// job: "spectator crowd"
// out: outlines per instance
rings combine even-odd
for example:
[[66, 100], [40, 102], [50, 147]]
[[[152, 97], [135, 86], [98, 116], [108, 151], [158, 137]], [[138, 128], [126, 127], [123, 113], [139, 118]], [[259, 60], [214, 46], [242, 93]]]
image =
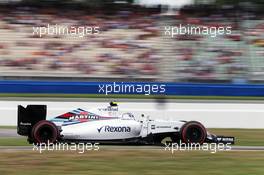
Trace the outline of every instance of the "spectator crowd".
[[[264, 17], [242, 16], [239, 20], [235, 18], [229, 18], [219, 15], [212, 15], [207, 17], [187, 16], [179, 14], [168, 16], [160, 14], [137, 12], [126, 10], [117, 12], [113, 15], [107, 15], [100, 13], [89, 14], [83, 11], [65, 11], [56, 9], [36, 10], [27, 8], [8, 10], [1, 10], [0, 15], [0, 76], [13, 76], [63, 77], [106, 78], [136, 78], [173, 81], [228, 80], [237, 81], [244, 81], [254, 79], [264, 81]], [[202, 35], [179, 35], [175, 37], [164, 36], [164, 26], [186, 25], [215, 27], [228, 26], [232, 27], [232, 34], [214, 37]], [[72, 37], [68, 35], [45, 35], [41, 37], [33, 35], [33, 27], [41, 27], [49, 25], [60, 25], [68, 27], [75, 26], [91, 26], [99, 28], [99, 34], [80, 37]]]

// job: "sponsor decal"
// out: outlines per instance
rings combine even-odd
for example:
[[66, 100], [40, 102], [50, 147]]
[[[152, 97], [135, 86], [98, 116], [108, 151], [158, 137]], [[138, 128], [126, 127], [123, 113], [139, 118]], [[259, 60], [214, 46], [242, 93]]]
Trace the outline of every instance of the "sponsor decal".
[[73, 120], [76, 119], [74, 120], [83, 119], [87, 119], [98, 120], [99, 118], [99, 116], [95, 115], [76, 115], [69, 117], [69, 120]]
[[118, 108], [117, 107], [113, 107], [109, 106], [106, 108], [98, 108], [99, 111], [118, 111]]
[[128, 126], [113, 126], [105, 125], [107, 126], [103, 126], [99, 128], [97, 128], [98, 132], [101, 133], [102, 131], [107, 132], [130, 132], [131, 130], [132, 129]]
[[31, 126], [31, 123], [26, 123], [20, 122], [20, 125], [27, 126]]
[[155, 128], [171, 128], [171, 126], [158, 126]]
[[224, 137], [218, 136], [217, 139], [218, 142], [234, 142], [234, 137]]
[[100, 133], [102, 129], [104, 126], [103, 126], [99, 128], [97, 128], [97, 129], [99, 133]]

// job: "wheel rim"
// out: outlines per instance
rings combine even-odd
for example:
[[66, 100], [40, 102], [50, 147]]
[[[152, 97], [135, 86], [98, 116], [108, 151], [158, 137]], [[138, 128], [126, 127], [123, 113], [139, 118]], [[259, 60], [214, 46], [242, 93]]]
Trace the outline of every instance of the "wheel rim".
[[33, 138], [35, 143], [40, 143], [38, 144], [45, 143], [52, 143], [56, 142], [58, 136], [58, 132], [56, 126], [52, 123], [48, 121], [40, 121], [33, 127], [32, 132], [32, 138]]
[[202, 144], [204, 142], [205, 136], [205, 132], [203, 128], [201, 126], [197, 125], [191, 125], [187, 126], [184, 130], [183, 134], [183, 138], [184, 142], [189, 143], [198, 143]]
[[45, 143], [49, 141], [52, 141], [54, 137], [53, 131], [52, 128], [51, 128], [48, 126], [44, 126], [42, 127], [38, 130], [37, 134], [39, 141]]

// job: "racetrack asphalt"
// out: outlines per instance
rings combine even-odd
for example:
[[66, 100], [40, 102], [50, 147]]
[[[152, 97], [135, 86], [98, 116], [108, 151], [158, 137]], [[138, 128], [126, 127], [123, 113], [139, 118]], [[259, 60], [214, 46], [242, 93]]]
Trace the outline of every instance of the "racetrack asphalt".
[[11, 138], [22, 137], [17, 134], [17, 130], [15, 129], [0, 129], [0, 138], [5, 138], [6, 137]]
[[[110, 150], [108, 149], [119, 150], [161, 150], [166, 148], [162, 146], [126, 146], [108, 145], [104, 145], [99, 147], [101, 148], [99, 149], [105, 149]], [[6, 151], [4, 152], [15, 151], [21, 151], [26, 150], [28, 151], [33, 150], [33, 146], [31, 145], [29, 146], [0, 146], [0, 151]], [[16, 129], [0, 129], [0, 138], [22, 138], [22, 136], [20, 136], [16, 133]], [[264, 146], [234, 146], [236, 145], [232, 146], [232, 151], [264, 151]]]

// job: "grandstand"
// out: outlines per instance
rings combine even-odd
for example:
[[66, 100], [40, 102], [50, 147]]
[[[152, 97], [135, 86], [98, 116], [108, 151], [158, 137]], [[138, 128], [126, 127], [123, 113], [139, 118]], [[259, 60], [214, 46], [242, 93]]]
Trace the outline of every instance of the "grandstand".
[[[190, 81], [201, 82], [205, 81], [216, 82], [220, 81], [229, 82], [264, 81], [264, 16], [257, 16], [239, 19], [239, 25], [235, 19], [230, 20], [228, 17], [211, 15], [207, 17], [201, 17], [188, 15], [162, 16], [158, 13], [140, 12], [135, 13], [133, 9], [120, 11], [112, 15], [106, 15], [102, 13], [87, 14], [83, 11], [67, 11], [68, 16], [57, 10], [52, 9], [46, 10], [35, 10], [28, 8], [20, 8], [11, 10], [1, 10], [0, 15], [0, 77], [7, 79], [12, 78], [35, 78], [39, 79], [46, 78], [52, 79], [57, 78], [67, 79], [68, 78], [89, 80], [115, 78], [121, 81], [125, 79], [134, 80], [190, 82]], [[211, 26], [228, 25], [233, 26], [232, 35], [228, 36], [219, 36], [215, 38], [208, 36], [170, 37], [164, 35], [164, 26], [174, 26], [180, 24], [205, 25]], [[32, 27], [58, 23], [67, 26], [100, 26], [100, 34], [74, 38], [69, 36], [45, 36], [40, 38], [32, 34]]]
[[[17, 12], [8, 16], [1, 15], [0, 32], [1, 41], [0, 45], [1, 67], [1, 76], [40, 76], [87, 77], [122, 77], [133, 76], [131, 77], [143, 76], [151, 78], [159, 74], [157, 67], [159, 63], [160, 59], [157, 55], [157, 49], [156, 44], [160, 37], [158, 34], [158, 29], [153, 23], [155, 22], [150, 18], [146, 17], [132, 17], [133, 21], [127, 21], [121, 16], [116, 16], [111, 19], [105, 19], [95, 16], [77, 16], [78, 20], [67, 17], [61, 17], [56, 14], [33, 14], [23, 11]], [[33, 32], [32, 27], [47, 23], [51, 24], [55, 24], [59, 23], [66, 26], [80, 25], [84, 26], [91, 26], [95, 25], [100, 26], [101, 30], [100, 34], [95, 36], [93, 35], [81, 38], [68, 36], [47, 36], [40, 38], [37, 36], [33, 36]], [[80, 21], [89, 18], [93, 21], [87, 21], [80, 24]], [[139, 28], [134, 28], [137, 24]], [[64, 20], [64, 23], [59, 22]]]

